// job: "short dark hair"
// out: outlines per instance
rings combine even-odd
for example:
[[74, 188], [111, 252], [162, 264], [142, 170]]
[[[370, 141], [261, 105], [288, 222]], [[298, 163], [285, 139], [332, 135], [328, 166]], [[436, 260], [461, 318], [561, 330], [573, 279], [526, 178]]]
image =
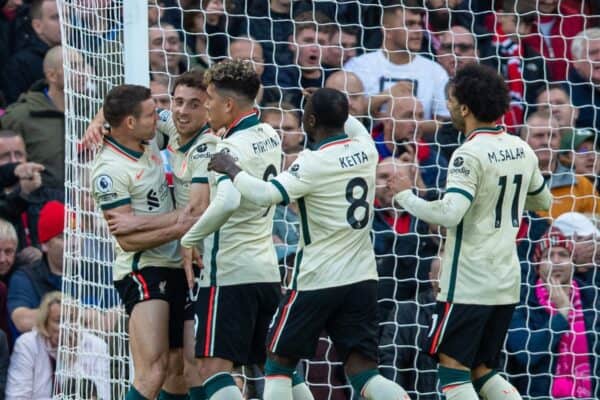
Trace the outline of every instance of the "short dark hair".
[[458, 70], [455, 77], [450, 80], [448, 87], [457, 100], [459, 104], [467, 106], [473, 114], [477, 120], [484, 122], [494, 122], [506, 112], [509, 106], [509, 92], [503, 77], [490, 67], [479, 64], [470, 64]]
[[300, 122], [301, 120], [300, 116], [298, 112], [298, 109], [288, 102], [283, 101], [281, 102], [272, 102], [264, 104], [260, 109], [261, 115], [261, 119], [270, 114], [276, 114], [281, 115], [286, 114], [290, 114]]
[[44, 2], [49, 0], [33, 0], [31, 3], [29, 11], [29, 15], [30, 19], [41, 19], [43, 16], [42, 7]]
[[570, 100], [571, 95], [570, 97], [569, 91], [563, 84], [556, 82], [551, 82], [540, 87], [535, 94], [536, 99], [543, 93], [547, 91], [555, 90], [559, 90], [565, 93], [568, 99]]
[[141, 112], [141, 102], [152, 98], [150, 89], [140, 85], [124, 84], [115, 87], [109, 91], [104, 100], [103, 109], [104, 117], [111, 127], [116, 127], [120, 125], [126, 117], [131, 115], [138, 119]]
[[252, 62], [246, 60], [230, 59], [226, 59], [210, 67], [204, 74], [204, 82], [206, 86], [213, 84], [219, 90], [231, 91], [236, 94], [244, 97], [249, 101], [254, 101], [260, 88], [261, 82], [253, 67]]
[[18, 137], [22, 138], [22, 135], [19, 133], [11, 130], [3, 129], [1, 130], [0, 131], [0, 139], [5, 139], [9, 138]]
[[394, 13], [399, 10], [412, 12], [413, 13], [423, 14], [424, 12], [423, 1], [415, 0], [405, 0], [401, 1], [397, 0], [380, 0], [380, 4], [383, 9], [383, 14]]
[[338, 90], [329, 88], [320, 88], [313, 93], [310, 97], [312, 111], [316, 120], [316, 126], [319, 127], [331, 129], [342, 129], [348, 117], [349, 108], [347, 96]]
[[205, 91], [206, 89], [206, 85], [204, 82], [204, 72], [197, 70], [191, 70], [193, 71], [188, 71], [182, 74], [176, 78], [173, 85], [172, 94], [174, 94], [176, 88], [180, 85], [202, 90]]
[[335, 25], [333, 21], [325, 14], [319, 11], [305, 11], [300, 13], [294, 17], [294, 35], [295, 37], [301, 32], [307, 29], [310, 29], [316, 31], [325, 32], [330, 35], [335, 29]]

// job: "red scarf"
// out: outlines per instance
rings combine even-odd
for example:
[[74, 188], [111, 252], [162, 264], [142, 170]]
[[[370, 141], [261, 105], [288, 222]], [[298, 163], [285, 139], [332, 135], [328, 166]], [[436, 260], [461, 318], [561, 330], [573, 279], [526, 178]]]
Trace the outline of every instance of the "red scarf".
[[522, 56], [523, 52], [522, 45], [514, 42], [509, 36], [504, 34], [500, 23], [497, 19], [495, 22], [495, 34], [492, 43], [498, 49], [498, 53], [503, 63], [506, 62], [505, 77], [511, 99], [509, 110], [503, 115], [503, 123], [511, 133], [516, 134], [519, 127], [523, 122], [524, 110], [524, 91], [523, 68], [523, 61]]

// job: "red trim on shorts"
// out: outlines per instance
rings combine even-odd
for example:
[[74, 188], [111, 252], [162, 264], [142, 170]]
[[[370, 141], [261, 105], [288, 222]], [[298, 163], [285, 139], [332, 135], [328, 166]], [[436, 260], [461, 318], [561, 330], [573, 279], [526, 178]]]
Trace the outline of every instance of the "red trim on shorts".
[[271, 342], [269, 346], [269, 350], [273, 352], [274, 345], [278, 338], [280, 334], [283, 327], [285, 321], [289, 312], [289, 309], [297, 294], [297, 291], [293, 290], [291, 294], [289, 300], [283, 308], [281, 316], [278, 325], [272, 338]]
[[147, 283], [144, 278], [140, 273], [135, 273], [136, 276], [142, 285], [143, 293], [143, 299], [146, 300], [150, 298], [149, 291], [147, 284]]
[[432, 344], [430, 348], [429, 353], [432, 355], [436, 353], [435, 349], [436, 350], [441, 332], [443, 329], [450, 307], [450, 303], [446, 302], [445, 305], [444, 314], [438, 325]]
[[215, 291], [216, 287], [212, 286], [211, 287], [209, 298], [209, 305], [207, 319], [206, 329], [205, 346], [204, 355], [209, 357], [210, 353], [210, 349], [212, 329], [213, 309], [214, 305]]

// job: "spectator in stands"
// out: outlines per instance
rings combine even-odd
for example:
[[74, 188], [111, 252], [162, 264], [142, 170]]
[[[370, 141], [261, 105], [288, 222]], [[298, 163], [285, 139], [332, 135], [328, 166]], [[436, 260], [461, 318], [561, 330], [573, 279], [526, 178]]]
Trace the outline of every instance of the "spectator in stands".
[[439, 46], [436, 52], [436, 60], [446, 71], [450, 78], [454, 77], [457, 69], [469, 64], [478, 62], [479, 53], [475, 39], [474, 34], [462, 26], [456, 25], [439, 35]]
[[434, 148], [434, 144], [426, 143], [418, 131], [418, 125], [423, 119], [424, 113], [422, 103], [411, 95], [397, 98], [389, 103], [388, 110], [382, 124], [376, 125], [373, 131], [373, 136], [380, 158], [409, 156], [408, 162], [414, 162], [418, 164], [419, 174], [428, 190], [427, 191], [429, 198], [437, 198], [440, 190], [445, 187], [446, 171], [449, 162]]
[[278, 85], [282, 87], [283, 99], [298, 108], [302, 107], [303, 97], [303, 90], [324, 87], [327, 76], [321, 67], [321, 48], [318, 42], [318, 32], [330, 28], [331, 20], [322, 13], [307, 11], [300, 14], [294, 18], [294, 32], [288, 39], [290, 49], [293, 55], [292, 65], [278, 68]]
[[282, 170], [286, 170], [295, 160], [299, 152], [304, 149], [305, 135], [301, 129], [300, 116], [294, 109], [292, 105], [284, 102], [285, 103], [267, 103], [261, 110], [261, 121], [270, 125], [278, 132], [281, 138], [284, 155]]
[[[59, 45], [48, 51], [44, 59], [44, 67], [45, 81], [39, 81], [32, 86], [31, 90], [22, 96], [19, 102], [10, 106], [0, 121], [3, 129], [10, 129], [20, 134], [24, 138], [27, 154], [29, 160], [44, 165], [45, 169], [42, 173], [42, 179], [45, 185], [60, 191], [64, 191], [65, 151], [65, 100], [63, 70], [63, 49]], [[76, 70], [84, 65], [83, 61], [78, 53], [72, 51], [69, 60], [71, 70]], [[85, 83], [72, 82], [72, 87], [83, 87]], [[72, 74], [74, 79], [78, 80], [83, 77], [79, 74]]]
[[[363, 85], [357, 75], [351, 72], [343, 71], [337, 71], [330, 75], [325, 83], [325, 87], [338, 90], [347, 95], [349, 106], [349, 114], [361, 120], [364, 124], [368, 114], [367, 112], [368, 102]], [[371, 126], [368, 122], [365, 126]]]
[[39, 312], [39, 305], [42, 298], [46, 293], [56, 290], [61, 290], [63, 267], [63, 233], [65, 217], [65, 208], [63, 204], [57, 201], [50, 201], [41, 210], [38, 226], [38, 233], [44, 255], [41, 260], [23, 267], [13, 273], [9, 283], [8, 302], [8, 309], [11, 320], [18, 332], [26, 332], [32, 329]]
[[20, 95], [28, 90], [32, 84], [44, 77], [43, 63], [46, 52], [51, 48], [61, 44], [61, 38], [57, 2], [53, 0], [34, 0], [31, 5], [30, 12], [31, 24], [34, 34], [30, 36], [29, 42], [10, 58], [7, 62], [2, 75], [2, 88], [8, 104], [15, 102]]
[[266, 70], [262, 80], [263, 85], [268, 86], [276, 85], [277, 81], [276, 73], [278, 66], [285, 66], [293, 63], [293, 56], [288, 45], [289, 38], [292, 34], [294, 30], [294, 23], [292, 19], [292, 7], [294, 2], [287, 0], [270, 0], [268, 1], [257, 1], [249, 8], [248, 29], [249, 35], [259, 42], [263, 48]]
[[160, 23], [160, 24], [149, 27], [149, 49], [150, 71], [152, 77], [157, 76], [166, 76], [170, 78], [181, 74], [187, 70], [188, 66], [184, 56], [182, 43], [177, 30], [173, 25], [166, 23]]
[[437, 362], [422, 349], [426, 347], [432, 315], [435, 311], [435, 300], [439, 287], [440, 257], [435, 257], [431, 262], [430, 270], [428, 276], [431, 287], [418, 295], [415, 301], [399, 302], [384, 320], [379, 348], [380, 348], [380, 370], [383, 376], [398, 383], [410, 394], [417, 395], [420, 400], [438, 400], [437, 379]]
[[6, 284], [14, 271], [13, 267], [15, 263], [18, 245], [17, 233], [13, 225], [4, 219], [0, 219], [0, 281]]
[[383, 23], [384, 41], [380, 50], [351, 59], [345, 66], [346, 70], [355, 73], [361, 80], [368, 96], [376, 96], [391, 88], [398, 83], [406, 83], [410, 85], [412, 92], [422, 104], [424, 111], [424, 119], [430, 121], [430, 124], [423, 124], [423, 132], [433, 133], [438, 126], [431, 119], [447, 119], [449, 115], [446, 105], [445, 87], [448, 81], [448, 75], [440, 65], [424, 57], [414, 54], [420, 50], [423, 35], [422, 16], [418, 1], [408, 0], [401, 3], [395, 0], [384, 0]]
[[169, 87], [169, 78], [164, 76], [155, 76], [153, 80], [150, 83], [150, 87], [152, 94], [154, 100], [157, 108], [171, 110], [171, 99]]
[[508, 334], [506, 345], [509, 357], [509, 371], [512, 375], [515, 387], [532, 398], [600, 398], [600, 386], [598, 379], [600, 372], [600, 342], [596, 337], [600, 326], [597, 316], [600, 304], [597, 288], [586, 284], [573, 275], [574, 267], [571, 258], [574, 243], [565, 237], [558, 229], [551, 229], [538, 244], [535, 271], [537, 275], [534, 285], [529, 286], [520, 306], [515, 310]]
[[525, 124], [521, 130], [521, 136], [531, 147], [536, 153], [541, 171], [548, 178], [548, 184], [554, 199], [549, 213], [540, 211], [536, 212], [541, 216], [555, 218], [566, 212], [573, 211], [584, 213], [596, 214], [600, 212], [598, 201], [598, 194], [591, 183], [584, 177], [575, 175], [571, 169], [561, 164], [558, 160], [558, 154], [560, 143], [560, 137], [558, 123], [549, 113], [538, 111], [528, 117]]
[[565, 1], [553, 0], [547, 0], [536, 2], [522, 2], [525, 6], [522, 10], [523, 14], [537, 11], [530, 33], [523, 37], [523, 42], [530, 46], [546, 60], [547, 70], [546, 72], [552, 81], [564, 81], [567, 77], [568, 61], [572, 59], [571, 42], [577, 33], [581, 32], [585, 25], [585, 17], [576, 9], [569, 7]]
[[570, 90], [572, 94], [571, 98], [573, 105], [579, 109], [579, 115], [576, 122], [577, 127], [587, 128], [591, 127], [600, 131], [600, 28], [592, 28], [581, 32], [576, 36], [572, 43], [573, 63], [573, 68], [569, 76]]
[[[6, 62], [12, 54], [14, 50], [15, 38], [14, 25], [18, 10], [23, 4], [23, 0], [2, 0], [0, 3], [0, 72], [3, 71]], [[0, 106], [1, 108], [3, 103], [0, 99]], [[0, 98], [2, 93], [0, 87]]]
[[[344, 25], [340, 26], [336, 24], [329, 31], [327, 40], [328, 44], [327, 48], [322, 48], [322, 66], [326, 71], [327, 76], [335, 71], [341, 70], [343, 65], [345, 65], [349, 60], [357, 55], [358, 43], [358, 30], [352, 26]], [[327, 31], [324, 32], [327, 36]]]
[[[31, 252], [30, 246], [37, 246], [37, 222], [40, 208], [47, 201], [53, 199], [62, 199], [64, 195], [63, 191], [50, 189], [43, 185], [42, 174], [44, 168], [41, 164], [27, 162], [27, 155], [24, 142], [20, 135], [12, 131], [0, 130], [0, 166], [5, 166], [12, 169], [5, 182], [6, 186], [0, 191], [0, 217], [9, 221], [17, 229], [18, 245], [18, 250], [26, 249], [27, 253]], [[38, 256], [42, 255], [37, 250]]]
[[379, 295], [380, 317], [384, 319], [398, 300], [414, 300], [417, 292], [429, 288], [429, 284], [421, 284], [416, 282], [427, 282], [430, 262], [432, 257], [437, 254], [437, 244], [429, 235], [429, 226], [406, 213], [399, 212], [392, 205], [393, 194], [386, 186], [387, 179], [394, 174], [406, 174], [411, 181], [418, 181], [417, 187], [423, 187], [418, 178], [416, 169], [414, 165], [404, 160], [387, 157], [379, 162], [376, 174], [375, 210], [372, 229], [374, 247], [379, 277]]
[[560, 128], [569, 131], [575, 126], [575, 123], [579, 115], [579, 108], [573, 106], [569, 95], [568, 88], [561, 84], [553, 83], [542, 89], [537, 96], [535, 104], [537, 110], [551, 113], [552, 117], [557, 121]]
[[597, 145], [598, 139], [595, 131], [591, 129], [584, 129], [582, 128], [563, 133], [560, 144], [561, 153], [561, 160], [565, 166], [573, 169], [575, 174], [585, 177], [598, 189], [598, 177], [600, 173], [600, 154], [597, 150]]
[[[60, 331], [62, 294], [58, 290], [46, 294], [41, 301], [39, 312], [35, 319], [35, 329], [20, 336], [16, 341], [14, 351], [11, 357], [6, 388], [6, 400], [31, 399], [48, 399], [52, 397], [54, 386], [60, 387], [62, 383], [56, 370], [59, 335]], [[75, 333], [63, 336], [63, 345], [73, 352], [73, 357], [66, 357], [64, 368], [75, 371], [83, 377], [91, 379], [97, 387], [99, 398], [104, 399], [110, 399], [109, 368], [109, 357], [107, 344], [99, 338], [87, 332]], [[76, 325], [76, 311], [73, 312], [71, 324]]]

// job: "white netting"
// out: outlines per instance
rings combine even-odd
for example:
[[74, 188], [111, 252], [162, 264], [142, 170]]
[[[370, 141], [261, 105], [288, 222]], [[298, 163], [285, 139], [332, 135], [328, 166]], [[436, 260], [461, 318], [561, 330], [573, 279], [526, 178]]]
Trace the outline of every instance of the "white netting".
[[[447, 117], [444, 88], [447, 79], [460, 65], [475, 61], [490, 64], [505, 76], [511, 91], [511, 107], [504, 120], [510, 131], [518, 133], [528, 112], [541, 111], [525, 136], [535, 148], [534, 135], [543, 135], [537, 150], [545, 147], [568, 171], [553, 171], [554, 191], [569, 203], [562, 210], [597, 215], [594, 187], [600, 165], [594, 143], [588, 151], [561, 149], [551, 135], [563, 135], [572, 126], [599, 129], [599, 95], [592, 87], [600, 84], [600, 77], [587, 77], [566, 89], [567, 105], [559, 99], [560, 85], [578, 78], [568, 75], [600, 63], [600, 51], [584, 44], [581, 53], [570, 55], [571, 39], [582, 29], [592, 27], [594, 5], [581, 1], [504, 1], [504, 12], [485, 1], [436, 0], [404, 2], [413, 11], [382, 17], [378, 1], [227, 1], [148, 0], [151, 89], [162, 107], [169, 107], [172, 79], [189, 68], [203, 69], [229, 55], [251, 59], [263, 77], [262, 117], [282, 132], [287, 165], [303, 145], [298, 112], [302, 103], [302, 88], [325, 85], [325, 78], [346, 63], [344, 70], [355, 72], [359, 80], [348, 74], [330, 78], [329, 85], [348, 91], [352, 113], [363, 118], [376, 139], [382, 158], [389, 154], [420, 169], [415, 181], [424, 197], [434, 199], [443, 191], [450, 153], [464, 140], [447, 124], [436, 131], [432, 119]], [[94, 212], [89, 195], [88, 164], [79, 157], [77, 143], [109, 88], [124, 81], [122, 1], [104, 0], [59, 0], [65, 50], [65, 85], [67, 101], [67, 200], [77, 222], [68, 233], [63, 291], [72, 297], [63, 306], [63, 332], [77, 335], [81, 344], [84, 333], [94, 334], [108, 344], [104, 353], [91, 353], [110, 362], [108, 377], [91, 376], [72, 366], [72, 359], [86, 355], [81, 346], [69, 348], [68, 335], [62, 335], [58, 373], [64, 383], [56, 390], [60, 397], [76, 397], [88, 377], [98, 385], [110, 382], [111, 398], [122, 398], [130, 379], [124, 313], [110, 311], [118, 302], [110, 280], [111, 240], [98, 213]], [[379, 193], [373, 236], [380, 274], [381, 334], [381, 371], [407, 388], [414, 399], [440, 399], [435, 362], [420, 352], [428, 333], [433, 300], [428, 272], [432, 263], [437, 263], [443, 231], [404, 215], [390, 215], [385, 193]], [[537, 215], [524, 219], [518, 244], [523, 263], [524, 305], [519, 307], [501, 367], [527, 398], [553, 397], [558, 354], [574, 354], [557, 329], [548, 325], [548, 317], [536, 301], [537, 269], [531, 264], [533, 248], [548, 225]], [[581, 251], [574, 261], [592, 266], [576, 274], [588, 297], [583, 303], [588, 346], [582, 358], [562, 359], [563, 387], [586, 391], [582, 386], [569, 383], [575, 371], [590, 369], [592, 388], [598, 393], [600, 331], [594, 239], [587, 239], [585, 257]], [[315, 359], [301, 363], [308, 383], [316, 399], [350, 399], [354, 395], [329, 339], [321, 338]], [[278, 207], [276, 214], [276, 246], [282, 267], [291, 265], [299, 232], [295, 210]], [[377, 52], [382, 42], [381, 26], [397, 26], [388, 31], [389, 46], [404, 47], [423, 57], [411, 67], [391, 68], [386, 56], [365, 61], [349, 60], [358, 53]], [[243, 368], [244, 387], [249, 395], [259, 397], [263, 380], [256, 368]], [[594, 179], [587, 185], [577, 177], [572, 185], [564, 184], [570, 167]], [[570, 120], [562, 114], [572, 101], [581, 118]], [[391, 51], [395, 64], [406, 64], [406, 53]], [[561, 125], [550, 121], [543, 110], [550, 111]], [[594, 157], [590, 164], [577, 159], [581, 155]], [[589, 99], [581, 87], [591, 83]], [[566, 68], [572, 59], [580, 69]], [[537, 94], [546, 87], [552, 95]], [[566, 147], [580, 142], [572, 138]], [[304, 64], [304, 74], [296, 67]]]

